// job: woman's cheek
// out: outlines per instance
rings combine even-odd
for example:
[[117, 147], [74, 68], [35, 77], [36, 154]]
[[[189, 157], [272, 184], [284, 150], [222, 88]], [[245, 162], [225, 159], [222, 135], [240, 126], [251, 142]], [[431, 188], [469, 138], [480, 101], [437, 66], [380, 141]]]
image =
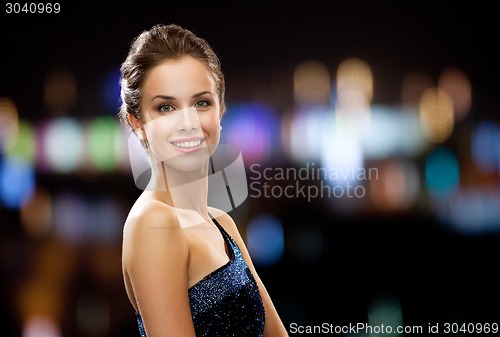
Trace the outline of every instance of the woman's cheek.
[[144, 125], [144, 129], [145, 129], [149, 145], [151, 150], [160, 160], [164, 160], [169, 155], [164, 151], [168, 151], [168, 146], [169, 144], [167, 140], [172, 131], [171, 120], [165, 117], [161, 117], [153, 120]]
[[162, 116], [152, 120], [145, 125], [146, 130], [149, 130], [150, 134], [154, 135], [156, 137], [164, 137], [171, 133], [172, 131], [175, 127], [172, 122], [174, 122], [167, 116]]
[[211, 156], [218, 146], [220, 141], [220, 125], [218, 119], [213, 118], [208, 121], [206, 121], [202, 124], [203, 126], [203, 131], [206, 141], [207, 145], [209, 149], [209, 153]]

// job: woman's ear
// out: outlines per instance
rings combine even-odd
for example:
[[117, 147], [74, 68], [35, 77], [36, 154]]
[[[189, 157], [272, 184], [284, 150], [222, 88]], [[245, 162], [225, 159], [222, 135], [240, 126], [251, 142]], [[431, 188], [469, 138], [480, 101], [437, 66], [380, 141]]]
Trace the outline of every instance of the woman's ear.
[[145, 137], [142, 123], [138, 118], [133, 115], [129, 113], [128, 115], [128, 119], [134, 131], [137, 135], [139, 139], [144, 140], [145, 140]]

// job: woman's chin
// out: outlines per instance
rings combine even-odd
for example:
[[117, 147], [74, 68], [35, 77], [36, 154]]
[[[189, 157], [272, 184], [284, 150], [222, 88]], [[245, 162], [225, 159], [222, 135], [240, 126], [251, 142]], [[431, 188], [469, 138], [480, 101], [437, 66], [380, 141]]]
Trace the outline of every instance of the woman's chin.
[[206, 150], [193, 153], [182, 155], [175, 156], [164, 160], [165, 165], [167, 169], [170, 168], [176, 171], [189, 173], [192, 172], [206, 172], [206, 170], [210, 156], [210, 154]]

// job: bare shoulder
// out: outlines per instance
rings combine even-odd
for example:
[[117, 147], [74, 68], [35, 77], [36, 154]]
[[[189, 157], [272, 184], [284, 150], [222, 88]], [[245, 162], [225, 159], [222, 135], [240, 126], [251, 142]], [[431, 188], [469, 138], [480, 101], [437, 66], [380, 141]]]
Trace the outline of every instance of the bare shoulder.
[[[156, 310], [163, 311], [157, 308], [178, 307], [185, 304], [179, 294], [186, 288], [189, 262], [189, 241], [185, 230], [180, 229], [179, 222], [174, 208], [160, 201], [150, 198], [142, 198], [136, 202], [129, 213], [123, 230], [122, 253], [122, 269], [127, 293], [134, 307], [139, 311], [150, 312]], [[166, 283], [170, 287], [163, 287]], [[165, 298], [172, 302], [167, 303]], [[168, 312], [167, 308], [162, 312]]]
[[187, 253], [188, 248], [187, 241], [185, 237], [185, 231], [180, 230], [179, 222], [174, 208], [162, 202], [155, 200], [139, 200], [132, 208], [126, 220], [123, 230], [123, 254], [124, 258], [132, 258], [135, 260], [141, 252], [156, 252], [168, 250]]
[[124, 230], [131, 231], [143, 230], [149, 228], [157, 228], [174, 229], [179, 228], [179, 224], [175, 209], [171, 206], [157, 200], [138, 200], [131, 209], [126, 220]]

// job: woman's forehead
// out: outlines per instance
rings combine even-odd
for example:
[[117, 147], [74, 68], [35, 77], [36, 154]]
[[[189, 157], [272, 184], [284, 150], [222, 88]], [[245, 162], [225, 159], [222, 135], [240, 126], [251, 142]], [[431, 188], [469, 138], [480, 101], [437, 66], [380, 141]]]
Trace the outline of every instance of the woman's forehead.
[[191, 57], [184, 57], [180, 59], [174, 59], [165, 61], [151, 69], [145, 80], [143, 89], [145, 94], [176, 96], [181, 96], [198, 92], [207, 91], [214, 93], [215, 87], [215, 82], [210, 72], [204, 64], [198, 60]]

